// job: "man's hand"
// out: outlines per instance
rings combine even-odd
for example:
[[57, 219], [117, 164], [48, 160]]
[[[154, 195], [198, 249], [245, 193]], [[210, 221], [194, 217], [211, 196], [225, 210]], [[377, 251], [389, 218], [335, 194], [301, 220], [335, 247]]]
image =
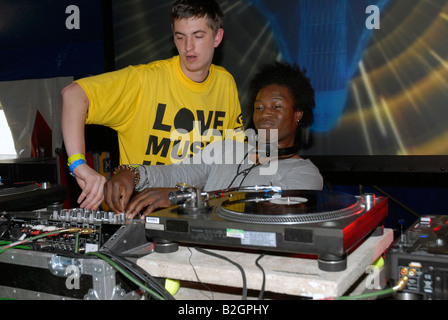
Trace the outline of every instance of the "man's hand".
[[127, 205], [132, 196], [134, 189], [134, 184], [135, 176], [133, 172], [128, 170], [123, 170], [113, 175], [111, 179], [107, 182], [104, 188], [104, 198], [107, 205], [109, 206], [110, 210], [118, 214], [124, 213]]
[[97, 209], [101, 204], [104, 198], [103, 188], [106, 182], [106, 178], [95, 171], [86, 164], [82, 164], [75, 168], [74, 172], [78, 185], [81, 187], [82, 191], [77, 201], [81, 208], [92, 210]]
[[167, 208], [171, 206], [169, 199], [169, 193], [178, 189], [174, 188], [156, 188], [152, 189], [148, 188], [150, 189], [145, 189], [134, 196], [127, 206], [125, 210], [127, 218], [133, 218], [140, 212], [145, 209], [142, 217], [143, 219], [145, 215], [149, 214], [158, 209]]

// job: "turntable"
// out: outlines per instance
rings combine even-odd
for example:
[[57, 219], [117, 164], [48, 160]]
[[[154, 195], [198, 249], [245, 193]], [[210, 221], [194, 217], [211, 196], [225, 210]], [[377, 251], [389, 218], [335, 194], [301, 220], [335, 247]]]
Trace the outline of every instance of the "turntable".
[[63, 185], [54, 185], [47, 182], [43, 182], [39, 183], [35, 182], [22, 182], [4, 181], [4, 179], [0, 185], [0, 211], [7, 211], [35, 210], [54, 204], [63, 202], [67, 197], [67, 188]]
[[370, 194], [358, 196], [337, 192], [326, 191], [284, 190], [270, 186], [259, 186], [206, 193], [195, 187], [179, 185], [179, 191], [170, 195], [172, 207], [152, 213], [146, 217], [145, 226], [147, 235], [154, 243], [156, 252], [176, 252], [178, 243], [249, 249], [290, 254], [310, 255], [318, 259], [319, 268], [324, 271], [344, 271], [347, 266], [347, 255], [369, 235], [381, 235], [384, 220], [387, 215], [388, 202], [386, 198]]

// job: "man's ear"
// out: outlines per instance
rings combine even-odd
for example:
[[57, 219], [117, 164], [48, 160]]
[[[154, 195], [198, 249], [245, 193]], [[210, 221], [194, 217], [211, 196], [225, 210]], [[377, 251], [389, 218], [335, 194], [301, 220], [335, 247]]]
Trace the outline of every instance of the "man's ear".
[[219, 46], [223, 39], [224, 34], [224, 30], [223, 28], [219, 28], [217, 34], [216, 32], [214, 43], [214, 47], [217, 48]]

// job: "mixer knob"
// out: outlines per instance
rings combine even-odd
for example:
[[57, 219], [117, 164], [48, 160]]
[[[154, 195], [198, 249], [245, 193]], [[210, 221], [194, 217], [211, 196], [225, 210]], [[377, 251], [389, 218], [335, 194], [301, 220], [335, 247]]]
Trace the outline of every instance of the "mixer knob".
[[91, 210], [85, 209], [84, 208], [83, 217], [82, 215], [82, 220], [83, 222], [88, 221], [91, 213]]

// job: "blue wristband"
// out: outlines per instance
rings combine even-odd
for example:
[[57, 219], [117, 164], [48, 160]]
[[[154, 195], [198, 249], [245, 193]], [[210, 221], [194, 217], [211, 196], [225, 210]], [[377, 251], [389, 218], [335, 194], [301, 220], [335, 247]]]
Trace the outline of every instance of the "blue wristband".
[[74, 177], [75, 177], [74, 172], [73, 172], [76, 167], [83, 164], [86, 164], [86, 161], [84, 159], [81, 159], [77, 160], [70, 164], [69, 169], [70, 174]]

